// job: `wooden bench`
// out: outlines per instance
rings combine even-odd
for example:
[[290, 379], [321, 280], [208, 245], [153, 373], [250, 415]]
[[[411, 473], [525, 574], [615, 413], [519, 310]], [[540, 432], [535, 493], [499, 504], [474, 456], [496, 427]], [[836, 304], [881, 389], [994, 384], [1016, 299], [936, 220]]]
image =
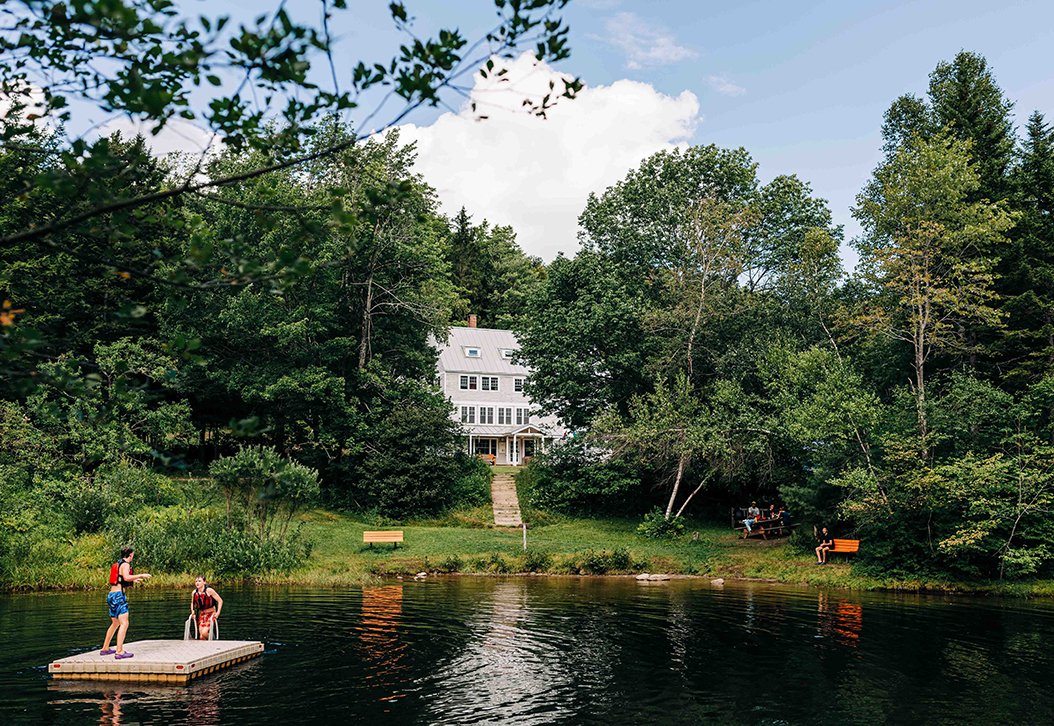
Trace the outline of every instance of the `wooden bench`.
[[397, 543], [403, 542], [403, 531], [365, 531], [363, 534], [363, 543], [369, 543], [371, 549], [374, 542], [382, 543], [393, 542], [393, 549], [397, 549]]
[[856, 553], [859, 549], [860, 540], [842, 539], [835, 538], [833, 541], [835, 546], [829, 550], [829, 552], [836, 553], [843, 553], [847, 554], [852, 553]]

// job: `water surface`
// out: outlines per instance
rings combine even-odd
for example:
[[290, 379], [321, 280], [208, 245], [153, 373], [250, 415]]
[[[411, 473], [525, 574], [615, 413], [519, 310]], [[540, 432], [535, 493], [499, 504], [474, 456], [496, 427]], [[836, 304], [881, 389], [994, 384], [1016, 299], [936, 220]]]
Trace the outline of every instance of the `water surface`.
[[[263, 640], [265, 656], [182, 686], [115, 684], [52, 680], [43, 667], [49, 660], [100, 646], [107, 624], [104, 592], [0, 596], [0, 719], [6, 724], [270, 724], [344, 722], [391, 724], [836, 724], [911, 723], [944, 724], [1054, 724], [1054, 608], [1047, 602], [855, 593], [733, 582], [719, 589], [697, 579], [643, 584], [630, 579], [522, 578], [454, 578], [346, 589], [218, 587], [226, 602], [220, 628], [225, 638]], [[131, 592], [132, 622], [129, 640], [181, 636], [191, 593], [144, 589]]]

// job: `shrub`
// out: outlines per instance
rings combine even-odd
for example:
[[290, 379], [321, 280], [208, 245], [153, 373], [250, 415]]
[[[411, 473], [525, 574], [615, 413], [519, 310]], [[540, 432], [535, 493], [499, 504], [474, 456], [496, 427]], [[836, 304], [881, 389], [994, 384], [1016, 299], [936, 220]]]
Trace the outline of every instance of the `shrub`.
[[632, 569], [632, 562], [629, 552], [624, 548], [619, 547], [612, 551], [595, 551], [591, 549], [585, 551], [580, 560], [576, 558], [575, 567], [571, 569], [576, 569], [583, 574], [600, 575], [610, 572], [625, 572]]
[[363, 437], [365, 444], [362, 453], [342, 458], [333, 468], [335, 499], [359, 509], [375, 509], [387, 516], [402, 519], [430, 517], [465, 501], [473, 501], [490, 494], [482, 486], [481, 471], [473, 459], [463, 452], [458, 425], [449, 417], [449, 404], [439, 395], [408, 387], [395, 398], [379, 401], [368, 419]]
[[638, 536], [651, 539], [669, 539], [682, 535], [686, 527], [682, 517], [671, 517], [666, 520], [664, 512], [660, 507], [656, 508], [644, 516], [644, 521], [638, 526], [637, 531]]
[[506, 574], [512, 572], [512, 568], [502, 555], [498, 552], [492, 552], [486, 564], [486, 570], [499, 574]]
[[528, 548], [524, 554], [524, 563], [523, 570], [529, 572], [545, 572], [552, 566], [553, 560], [552, 556], [546, 552], [532, 548]]
[[100, 469], [96, 474], [96, 484], [102, 489], [109, 491], [111, 499], [116, 502], [125, 500], [133, 505], [168, 506], [183, 504], [184, 499], [181, 491], [170, 478], [146, 467], [130, 462], [122, 462]]
[[489, 466], [479, 458], [463, 454], [456, 457], [462, 470], [461, 476], [457, 479], [451, 496], [450, 507], [473, 507], [488, 504], [491, 500], [491, 489], [492, 473]]
[[791, 533], [788, 538], [788, 545], [801, 552], [806, 553], [812, 553], [818, 544], [813, 534], [812, 527], [803, 525], [792, 529]]
[[301, 564], [310, 555], [311, 545], [303, 539], [299, 530], [284, 540], [276, 537], [260, 537], [256, 531], [227, 526], [224, 515], [203, 511], [187, 512], [176, 509], [158, 511], [146, 520], [129, 516], [112, 522], [110, 540], [114, 550], [126, 543], [134, 547], [139, 565], [170, 573], [193, 572], [210, 572], [221, 576], [258, 574], [269, 571], [288, 571]]
[[241, 448], [235, 456], [218, 459], [210, 464], [209, 473], [223, 490], [227, 501], [227, 517], [229, 526], [234, 506], [240, 505], [257, 528], [259, 539], [269, 539], [273, 529], [280, 539], [285, 537], [292, 519], [297, 512], [309, 506], [317, 499], [319, 492], [318, 476], [316, 471], [296, 462], [282, 457], [272, 447], [253, 446]]
[[586, 551], [579, 565], [580, 571], [585, 574], [595, 574], [593, 575], [605, 574], [609, 568], [609, 562], [606, 552], [596, 552], [590, 549]]
[[632, 562], [631, 557], [627, 549], [620, 547], [613, 550], [609, 556], [608, 560], [609, 570], [624, 572], [632, 569]]
[[76, 534], [95, 533], [102, 530], [108, 518], [117, 510], [116, 501], [109, 490], [99, 487], [92, 486], [79, 489], [70, 494], [66, 502], [66, 506]]
[[444, 572], [453, 573], [460, 572], [464, 566], [463, 560], [456, 554], [454, 554], [445, 559], [439, 566]]
[[590, 449], [584, 438], [576, 438], [561, 443], [542, 455], [533, 458], [526, 468], [516, 475], [517, 488], [524, 506], [534, 509], [548, 509], [571, 513], [599, 513], [632, 511], [642, 497], [641, 476], [624, 461], [604, 458], [606, 452]]

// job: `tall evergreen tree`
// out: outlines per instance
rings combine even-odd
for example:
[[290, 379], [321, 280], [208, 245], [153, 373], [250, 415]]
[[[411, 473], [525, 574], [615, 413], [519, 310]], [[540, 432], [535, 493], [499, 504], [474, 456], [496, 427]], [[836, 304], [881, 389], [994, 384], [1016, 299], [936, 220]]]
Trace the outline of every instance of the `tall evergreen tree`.
[[938, 129], [948, 128], [959, 140], [970, 140], [973, 145], [971, 152], [980, 183], [973, 199], [986, 198], [996, 201], [1009, 195], [1009, 174], [1014, 158], [1015, 138], [1011, 115], [1014, 104], [1005, 98], [984, 57], [976, 53], [961, 50], [951, 62], [941, 62], [930, 75], [929, 94], [935, 123]]
[[1013, 206], [1022, 214], [1013, 235], [1013, 252], [1004, 258], [1003, 273], [1010, 328], [1005, 346], [1006, 350], [1005, 372], [1022, 382], [1038, 380], [1054, 370], [1054, 131], [1037, 110], [1029, 119], [1019, 156], [1020, 161], [1013, 175]]
[[514, 230], [509, 226], [490, 227], [487, 221], [474, 227], [466, 210], [463, 206], [450, 224], [445, 253], [451, 269], [451, 280], [463, 299], [462, 306], [454, 310], [454, 319], [465, 319], [465, 313], [477, 314], [479, 327], [514, 328], [524, 311], [526, 298], [545, 276], [545, 268], [540, 258], [525, 255], [517, 243]]

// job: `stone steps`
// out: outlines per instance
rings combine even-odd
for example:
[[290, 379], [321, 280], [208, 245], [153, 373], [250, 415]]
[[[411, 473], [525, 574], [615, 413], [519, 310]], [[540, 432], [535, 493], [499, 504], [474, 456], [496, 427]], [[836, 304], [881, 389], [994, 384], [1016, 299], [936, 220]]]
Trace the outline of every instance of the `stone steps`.
[[518, 501], [514, 476], [505, 472], [494, 476], [492, 480], [492, 504], [495, 526], [508, 527], [518, 527], [522, 525], [522, 517]]

